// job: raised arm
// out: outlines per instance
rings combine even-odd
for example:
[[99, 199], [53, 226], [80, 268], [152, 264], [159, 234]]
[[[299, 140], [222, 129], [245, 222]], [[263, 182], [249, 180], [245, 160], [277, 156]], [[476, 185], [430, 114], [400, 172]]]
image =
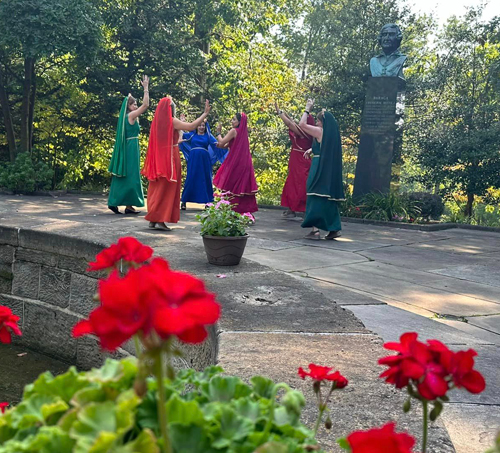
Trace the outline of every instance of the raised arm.
[[188, 123], [189, 122], [182, 121], [176, 118], [173, 118], [173, 124], [175, 129], [180, 130], [187, 131], [191, 131], [197, 128], [205, 119], [208, 115], [210, 111], [210, 106], [208, 100], [206, 100], [205, 105], [205, 109], [202, 115], [200, 115], [197, 119], [192, 122]]
[[303, 136], [304, 135], [302, 131], [297, 127], [297, 125], [286, 113], [279, 109], [277, 102], [275, 102], [275, 105], [276, 113], [282, 120], [286, 126], [290, 129], [296, 134]]
[[323, 131], [324, 130], [320, 127], [307, 124], [307, 119], [312, 107], [313, 107], [314, 101], [310, 99], [308, 99], [305, 110], [303, 114], [299, 123], [299, 127], [304, 131], [311, 136], [315, 138], [320, 142], [321, 142]]
[[143, 101], [140, 107], [133, 111], [128, 114], [128, 120], [131, 125], [134, 124], [137, 118], [148, 109], [149, 105], [149, 80], [148, 76], [144, 75], [141, 83], [144, 89]]
[[220, 148], [227, 148], [230, 141], [236, 137], [237, 133], [236, 129], [232, 128], [226, 135], [225, 137], [221, 137], [221, 126], [222, 125], [218, 124], [216, 133], [217, 135], [216, 140], [217, 138], [217, 147]]

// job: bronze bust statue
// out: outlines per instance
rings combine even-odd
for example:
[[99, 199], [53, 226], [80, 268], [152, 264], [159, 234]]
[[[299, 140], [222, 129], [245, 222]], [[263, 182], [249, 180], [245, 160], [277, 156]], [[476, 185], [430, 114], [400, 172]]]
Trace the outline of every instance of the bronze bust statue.
[[378, 40], [383, 52], [370, 60], [370, 69], [372, 77], [397, 77], [404, 78], [403, 73], [403, 66], [407, 58], [407, 56], [399, 52], [399, 48], [403, 37], [401, 30], [396, 24], [387, 24], [381, 29]]

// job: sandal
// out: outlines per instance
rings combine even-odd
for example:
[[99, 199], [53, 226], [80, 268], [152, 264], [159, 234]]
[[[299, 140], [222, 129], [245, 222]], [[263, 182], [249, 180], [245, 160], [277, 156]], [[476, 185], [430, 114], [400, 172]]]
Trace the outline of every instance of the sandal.
[[306, 239], [315, 240], [317, 241], [321, 239], [319, 230], [317, 231], [312, 231], [303, 237]]
[[286, 219], [288, 218], [292, 218], [296, 217], [296, 213], [290, 210], [287, 210], [282, 213], [282, 218]]
[[341, 236], [341, 235], [340, 231], [331, 231], [323, 238], [326, 240], [332, 240]]
[[109, 209], [116, 214], [122, 214], [119, 210], [117, 206], [108, 206], [108, 210]]
[[125, 210], [125, 214], [139, 214], [141, 211], [129, 209], [130, 208], [126, 208]]
[[155, 229], [156, 223], [154, 222], [149, 222], [148, 228], [153, 229]]

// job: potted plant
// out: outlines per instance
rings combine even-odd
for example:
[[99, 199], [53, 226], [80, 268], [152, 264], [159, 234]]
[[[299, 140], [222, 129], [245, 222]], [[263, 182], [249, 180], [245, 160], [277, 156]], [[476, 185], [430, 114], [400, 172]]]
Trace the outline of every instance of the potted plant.
[[232, 209], [231, 204], [226, 198], [226, 194], [216, 195], [214, 202], [207, 205], [205, 211], [197, 217], [201, 224], [201, 235], [203, 239], [206, 254], [210, 264], [226, 266], [239, 264], [245, 248], [248, 236], [245, 229], [249, 225], [254, 222], [254, 218], [250, 213], [240, 214], [236, 212]]

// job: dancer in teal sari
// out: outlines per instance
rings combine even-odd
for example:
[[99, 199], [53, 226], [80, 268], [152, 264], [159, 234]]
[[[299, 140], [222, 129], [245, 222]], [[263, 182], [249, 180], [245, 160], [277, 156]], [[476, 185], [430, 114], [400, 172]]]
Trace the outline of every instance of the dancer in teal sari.
[[144, 88], [143, 104], [138, 108], [136, 99], [129, 95], [123, 100], [117, 126], [116, 140], [109, 168], [112, 178], [108, 202], [108, 208], [116, 214], [122, 214], [117, 206], [126, 206], [124, 214], [137, 214], [141, 211], [134, 210], [134, 206], [144, 207], [144, 199], [140, 171], [140, 160], [139, 137], [140, 128], [138, 118], [149, 106], [149, 78], [145, 75], [141, 83]]
[[306, 120], [313, 105], [313, 100], [307, 100], [306, 109], [299, 124], [302, 129], [314, 138], [312, 150], [308, 150], [307, 154], [312, 155], [312, 163], [307, 182], [307, 198], [305, 215], [302, 227], [312, 227], [312, 231], [305, 238], [316, 240], [320, 239], [320, 229], [328, 232], [324, 239], [331, 240], [340, 236], [341, 224], [338, 202], [345, 200], [342, 176], [342, 150], [340, 134], [337, 122], [331, 113], [325, 112], [318, 113], [316, 126], [308, 125]]

